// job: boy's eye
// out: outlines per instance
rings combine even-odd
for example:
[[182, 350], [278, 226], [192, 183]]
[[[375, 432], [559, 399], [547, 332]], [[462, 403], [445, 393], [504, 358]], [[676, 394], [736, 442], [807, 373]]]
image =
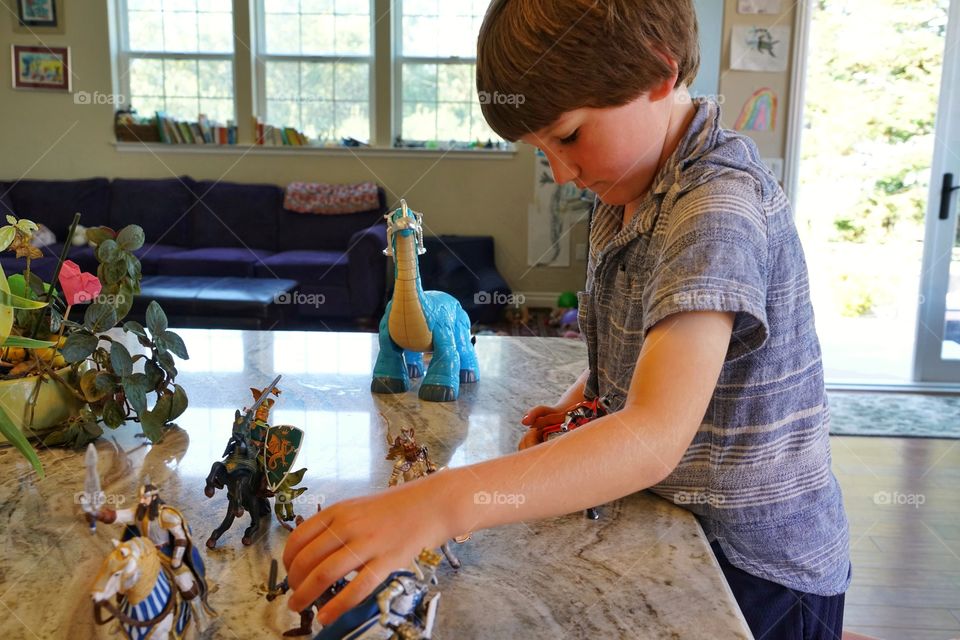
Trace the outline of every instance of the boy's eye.
[[577, 129], [572, 133], [564, 138], [560, 139], [560, 143], [566, 145], [571, 144], [577, 140], [579, 132], [579, 129]]

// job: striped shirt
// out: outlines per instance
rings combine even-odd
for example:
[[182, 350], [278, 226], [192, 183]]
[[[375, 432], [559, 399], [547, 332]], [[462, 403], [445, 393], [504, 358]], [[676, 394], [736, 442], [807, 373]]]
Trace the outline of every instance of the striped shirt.
[[675, 471], [650, 490], [695, 513], [711, 541], [716, 538], [730, 562], [746, 572], [799, 591], [826, 596], [845, 592], [850, 581], [849, 534], [839, 486], [831, 470], [828, 409], [820, 351], [809, 294], [807, 268], [789, 202], [749, 138], [720, 127], [718, 105], [700, 99], [693, 121], [680, 144], [656, 177], [650, 191], [626, 227], [622, 228], [623, 207], [598, 203], [592, 216], [586, 290], [580, 293], [580, 323], [588, 349], [590, 371], [585, 396], [608, 395], [613, 411], [622, 408], [645, 335], [657, 322], [675, 313], [709, 310], [735, 313], [733, 332], [721, 374], [702, 423]]

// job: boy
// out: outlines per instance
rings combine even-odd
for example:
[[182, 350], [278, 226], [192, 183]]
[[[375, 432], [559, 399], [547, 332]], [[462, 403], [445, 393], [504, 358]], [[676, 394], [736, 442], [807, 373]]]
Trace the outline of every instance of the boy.
[[[445, 472], [382, 494], [339, 503], [305, 523], [292, 534], [283, 556], [296, 592], [289, 606], [298, 611], [341, 576], [356, 568], [359, 576], [320, 615], [328, 623], [424, 546], [436, 546], [460, 532], [579, 511], [646, 488], [691, 510], [698, 517], [755, 637], [840, 639], [844, 595], [850, 580], [847, 522], [838, 485], [830, 469], [829, 416], [804, 260], [787, 199], [747, 138], [720, 128], [718, 105], [708, 100], [691, 101], [687, 87], [699, 65], [697, 25], [692, 0], [493, 0], [480, 31], [477, 66], [478, 91], [523, 96], [525, 100], [489, 100], [482, 106], [488, 123], [504, 138], [534, 144], [546, 154], [558, 184], [572, 181], [599, 194], [591, 224], [586, 291], [580, 294], [580, 323], [588, 348], [588, 367], [554, 407], [535, 407], [522, 421], [531, 428], [516, 454]], [[538, 431], [580, 400], [607, 395], [613, 413], [538, 447]], [[478, 491], [525, 494], [524, 505], [475, 505], [471, 497]], [[408, 532], [402, 544], [379, 532], [388, 529]]]

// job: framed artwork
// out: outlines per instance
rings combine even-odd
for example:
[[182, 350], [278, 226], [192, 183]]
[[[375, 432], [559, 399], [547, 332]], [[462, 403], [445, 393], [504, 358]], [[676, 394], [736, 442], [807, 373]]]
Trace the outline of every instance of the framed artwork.
[[71, 88], [70, 57], [70, 47], [45, 47], [17, 45], [12, 46], [12, 75], [14, 88], [43, 89], [65, 91], [69, 92]]
[[55, 0], [17, 0], [18, 19], [20, 24], [29, 27], [58, 27], [58, 21]]

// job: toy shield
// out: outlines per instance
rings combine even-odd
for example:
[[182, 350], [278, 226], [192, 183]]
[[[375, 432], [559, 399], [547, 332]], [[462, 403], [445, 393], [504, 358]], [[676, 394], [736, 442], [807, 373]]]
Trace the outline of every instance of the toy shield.
[[265, 472], [268, 488], [274, 492], [280, 485], [293, 467], [300, 449], [303, 439], [304, 432], [299, 428], [287, 425], [267, 427], [264, 457]]

